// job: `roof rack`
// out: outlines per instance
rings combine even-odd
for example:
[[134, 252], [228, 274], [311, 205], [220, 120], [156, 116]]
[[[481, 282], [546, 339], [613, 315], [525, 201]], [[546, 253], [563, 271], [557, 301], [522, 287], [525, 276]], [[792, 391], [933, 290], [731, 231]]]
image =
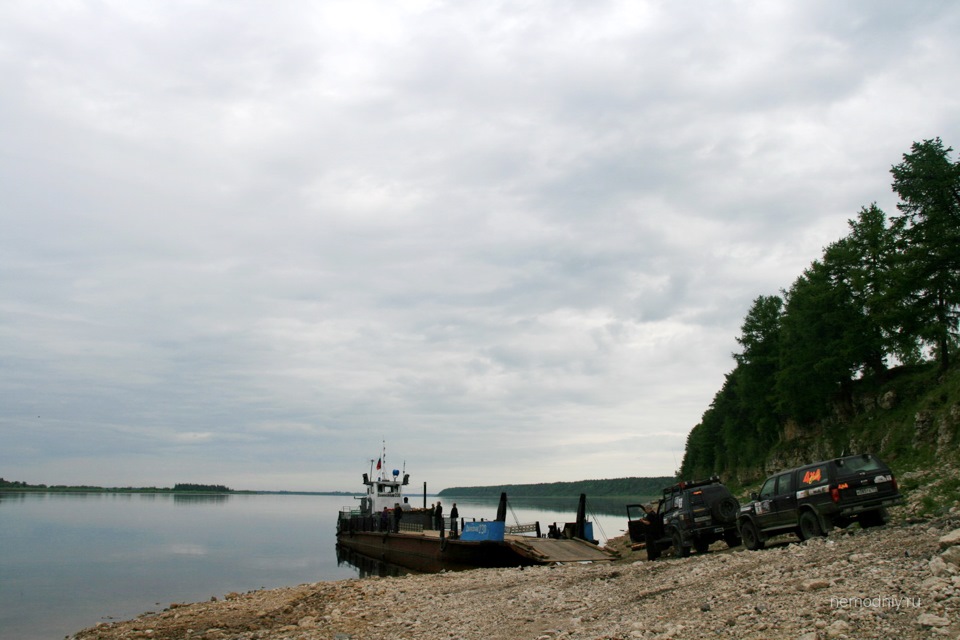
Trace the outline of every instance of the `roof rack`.
[[674, 493], [682, 491], [686, 489], [720, 483], [720, 478], [716, 474], [707, 479], [694, 481], [681, 481], [674, 485], [663, 489], [664, 494], [669, 493]]

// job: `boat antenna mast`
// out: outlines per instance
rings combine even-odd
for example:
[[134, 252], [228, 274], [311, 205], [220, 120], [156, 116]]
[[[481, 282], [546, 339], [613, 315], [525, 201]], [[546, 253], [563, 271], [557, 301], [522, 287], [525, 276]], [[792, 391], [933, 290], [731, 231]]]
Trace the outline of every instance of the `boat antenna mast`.
[[386, 455], [386, 451], [385, 438], [382, 442], [382, 447], [381, 464], [382, 462], [381, 479], [388, 475], [386, 471], [387, 467]]

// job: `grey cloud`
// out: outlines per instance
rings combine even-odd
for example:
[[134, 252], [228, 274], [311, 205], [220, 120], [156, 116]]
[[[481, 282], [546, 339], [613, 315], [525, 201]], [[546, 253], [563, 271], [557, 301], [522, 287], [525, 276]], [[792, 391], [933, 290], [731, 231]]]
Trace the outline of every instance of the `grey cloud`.
[[0, 8], [0, 224], [0, 422], [2, 475], [35, 482], [174, 483], [200, 466], [216, 477], [189, 478], [255, 488], [349, 488], [383, 439], [434, 485], [671, 473], [686, 437], [728, 372], [740, 323], [753, 298], [785, 287], [874, 199], [892, 210], [888, 171], [913, 140], [938, 135], [959, 145], [952, 88], [959, 49], [953, 36], [960, 12], [944, 3], [808, 3], [801, 5], [615, 3], [582, 5], [289, 3], [263, 11], [259, 3], [208, 3], [197, 5], [80, 5], [41, 12], [19, 4]]

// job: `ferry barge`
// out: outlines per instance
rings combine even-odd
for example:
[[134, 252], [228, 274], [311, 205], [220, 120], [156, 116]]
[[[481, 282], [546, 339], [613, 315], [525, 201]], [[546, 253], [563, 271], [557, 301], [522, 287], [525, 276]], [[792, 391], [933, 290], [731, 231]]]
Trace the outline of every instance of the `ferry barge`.
[[[343, 547], [373, 559], [421, 572], [500, 567], [512, 567], [575, 562], [600, 562], [613, 560], [614, 555], [593, 542], [592, 522], [587, 521], [585, 513], [585, 496], [581, 495], [576, 522], [567, 524], [563, 532], [551, 530], [551, 537], [543, 537], [539, 523], [510, 525], [506, 524], [507, 494], [501, 494], [496, 520], [452, 522], [448, 515], [438, 521], [430, 508], [413, 508], [403, 495], [403, 488], [409, 485], [409, 475], [398, 470], [375, 477], [372, 460], [370, 473], [362, 474], [366, 492], [360, 499], [359, 508], [349, 507], [341, 509], [337, 522], [337, 543]], [[383, 465], [383, 457], [377, 463], [378, 472]]]

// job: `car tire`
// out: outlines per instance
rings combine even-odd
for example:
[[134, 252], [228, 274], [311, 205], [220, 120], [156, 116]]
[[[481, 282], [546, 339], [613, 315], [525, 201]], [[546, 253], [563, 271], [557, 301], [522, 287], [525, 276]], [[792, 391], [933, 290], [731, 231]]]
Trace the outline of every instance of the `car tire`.
[[753, 522], [749, 520], [745, 520], [740, 527], [740, 535], [744, 546], [749, 550], [761, 550], [764, 546], [764, 542], [761, 538], [758, 530]]
[[694, 539], [694, 547], [698, 554], [703, 554], [708, 552], [711, 543], [710, 540], [703, 538], [699, 537]]
[[721, 524], [726, 524], [734, 521], [739, 511], [739, 504], [735, 498], [728, 496], [713, 505], [712, 511], [715, 520]]
[[735, 530], [729, 530], [724, 533], [724, 540], [729, 548], [734, 548], [740, 546], [742, 543], [741, 537], [737, 533]]
[[675, 557], [680, 558], [687, 558], [690, 554], [690, 547], [683, 546], [682, 541], [682, 536], [678, 530], [674, 529], [671, 538]]
[[825, 535], [821, 526], [818, 516], [812, 510], [805, 510], [800, 513], [797, 532], [801, 540], [807, 540]]
[[889, 516], [885, 508], [867, 512], [860, 515], [858, 519], [861, 528], [865, 529], [884, 525], [888, 523]]

